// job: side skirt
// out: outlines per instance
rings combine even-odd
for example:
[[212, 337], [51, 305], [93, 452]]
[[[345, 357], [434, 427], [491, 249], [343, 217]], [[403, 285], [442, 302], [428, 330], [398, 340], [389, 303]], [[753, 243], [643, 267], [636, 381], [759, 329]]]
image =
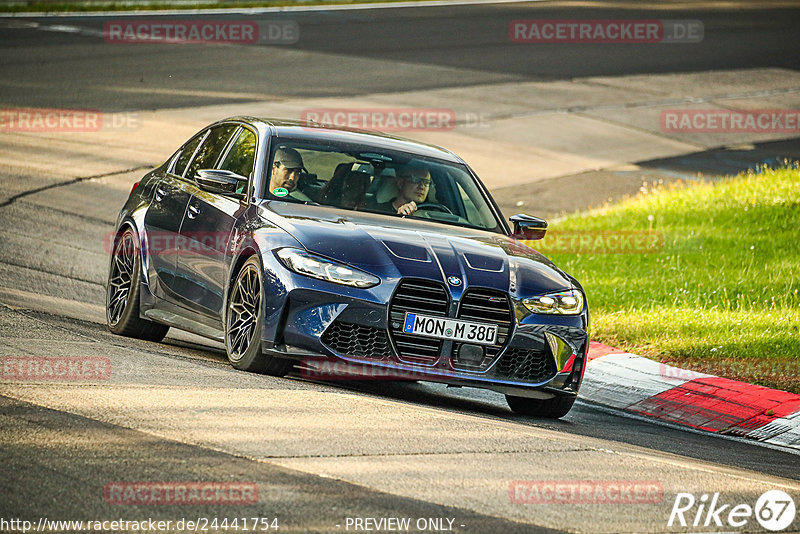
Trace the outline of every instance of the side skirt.
[[224, 342], [224, 332], [220, 329], [209, 326], [177, 314], [171, 312], [158, 309], [145, 310], [144, 315], [145, 318], [183, 330], [220, 342]]

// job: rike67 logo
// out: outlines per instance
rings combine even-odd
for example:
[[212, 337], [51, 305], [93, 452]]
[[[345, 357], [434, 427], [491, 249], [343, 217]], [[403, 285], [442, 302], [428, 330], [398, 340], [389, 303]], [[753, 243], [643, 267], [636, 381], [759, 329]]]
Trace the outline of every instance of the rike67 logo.
[[762, 494], [754, 505], [725, 503], [721, 501], [719, 493], [703, 494], [698, 498], [690, 493], [677, 493], [668, 522], [668, 527], [691, 527], [728, 527], [741, 528], [747, 526], [749, 531], [756, 527], [750, 523], [754, 518], [763, 529], [770, 531], [784, 531], [794, 523], [796, 511], [794, 500], [786, 492], [779, 490], [771, 490]]

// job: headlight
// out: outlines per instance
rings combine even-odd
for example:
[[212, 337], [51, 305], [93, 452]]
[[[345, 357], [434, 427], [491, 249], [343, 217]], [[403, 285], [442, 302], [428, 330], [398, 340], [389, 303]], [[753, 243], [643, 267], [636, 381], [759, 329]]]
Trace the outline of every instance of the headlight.
[[343, 264], [312, 254], [300, 249], [290, 248], [283, 248], [276, 251], [276, 255], [287, 268], [299, 274], [339, 284], [362, 288], [369, 288], [379, 284], [380, 280], [372, 275], [349, 267]]
[[535, 313], [550, 314], [575, 315], [579, 314], [583, 310], [584, 302], [584, 298], [582, 294], [579, 290], [574, 289], [566, 291], [553, 293], [540, 296], [529, 298], [523, 300], [524, 305], [531, 311]]

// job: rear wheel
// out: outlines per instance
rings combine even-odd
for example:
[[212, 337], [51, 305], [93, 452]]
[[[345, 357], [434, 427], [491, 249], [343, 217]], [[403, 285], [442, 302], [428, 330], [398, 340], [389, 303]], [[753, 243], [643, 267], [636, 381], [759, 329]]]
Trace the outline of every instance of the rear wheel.
[[268, 374], [274, 376], [283, 376], [288, 373], [293, 362], [263, 354], [261, 350], [261, 335], [263, 328], [262, 296], [263, 290], [261, 266], [257, 256], [252, 256], [247, 260], [238, 273], [229, 294], [226, 317], [225, 342], [229, 361], [237, 369]]
[[548, 399], [539, 399], [506, 395], [507, 402], [512, 411], [517, 414], [548, 418], [559, 418], [565, 416], [571, 409], [575, 401], [576, 397], [572, 396], [558, 396]]
[[168, 326], [157, 323], [141, 318], [139, 304], [141, 269], [140, 252], [138, 246], [137, 233], [129, 227], [120, 234], [114, 248], [107, 286], [106, 312], [108, 329], [115, 334], [157, 342], [162, 340], [169, 330]]

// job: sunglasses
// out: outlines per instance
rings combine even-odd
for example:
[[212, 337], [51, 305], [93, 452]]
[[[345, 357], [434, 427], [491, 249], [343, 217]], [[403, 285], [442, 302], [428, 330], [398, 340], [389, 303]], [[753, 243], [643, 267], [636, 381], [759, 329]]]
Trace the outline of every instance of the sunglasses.
[[410, 176], [412, 177], [408, 177], [405, 179], [416, 185], [420, 185], [421, 184], [425, 186], [430, 186], [432, 181], [430, 178], [426, 178], [414, 176]]

